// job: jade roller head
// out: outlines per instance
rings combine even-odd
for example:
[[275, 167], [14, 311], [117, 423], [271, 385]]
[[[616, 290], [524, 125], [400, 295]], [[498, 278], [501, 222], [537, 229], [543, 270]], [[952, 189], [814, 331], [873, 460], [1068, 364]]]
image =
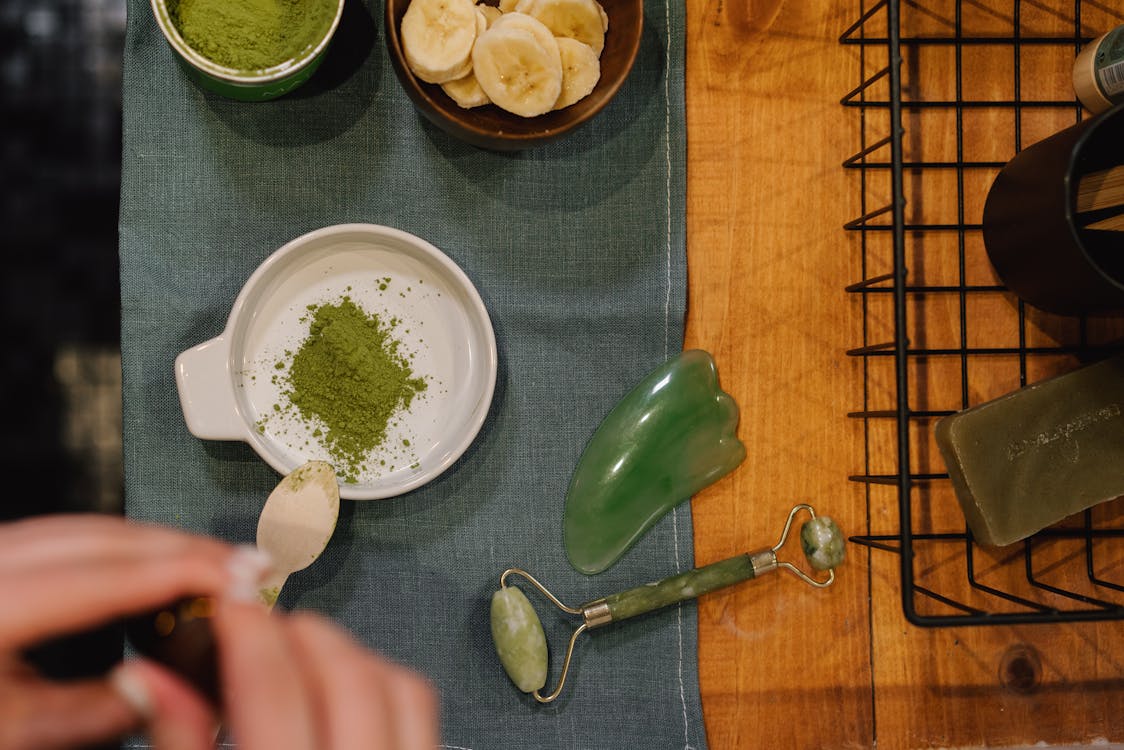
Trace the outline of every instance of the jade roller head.
[[[827, 516], [817, 516], [811, 505], [799, 504], [790, 511], [777, 544], [769, 548], [740, 555], [573, 607], [565, 605], [529, 573], [517, 568], [509, 568], [500, 576], [500, 589], [493, 594], [491, 605], [491, 632], [498, 656], [509, 677], [521, 691], [532, 694], [539, 703], [548, 703], [556, 699], [563, 689], [577, 638], [585, 631], [640, 615], [781, 569], [788, 571], [804, 582], [819, 588], [830, 586], [835, 581], [834, 568], [843, 562], [844, 538], [837, 524]], [[552, 692], [544, 695], [548, 669], [548, 650], [543, 627], [534, 607], [523, 591], [508, 582], [514, 576], [521, 577], [563, 612], [580, 617], [581, 622], [571, 636], [564, 658], [558, 683]], [[800, 539], [806, 565], [812, 572], [778, 557], [778, 553], [785, 545], [795, 518], [801, 512], [810, 516], [801, 526]]]

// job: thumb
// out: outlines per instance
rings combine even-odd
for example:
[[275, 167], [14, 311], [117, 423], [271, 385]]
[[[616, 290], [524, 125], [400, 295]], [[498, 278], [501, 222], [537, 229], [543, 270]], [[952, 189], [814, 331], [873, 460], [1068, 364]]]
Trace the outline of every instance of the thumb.
[[209, 750], [213, 749], [218, 725], [214, 710], [203, 697], [183, 680], [154, 662], [142, 659], [125, 662], [112, 673], [110, 681], [117, 692], [143, 719], [144, 730], [156, 750]]

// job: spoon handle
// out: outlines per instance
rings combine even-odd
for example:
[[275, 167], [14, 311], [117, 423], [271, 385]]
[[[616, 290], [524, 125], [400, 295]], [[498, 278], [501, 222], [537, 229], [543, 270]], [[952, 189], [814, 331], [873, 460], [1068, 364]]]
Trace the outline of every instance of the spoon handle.
[[261, 600], [270, 610], [274, 607], [282, 589], [289, 576], [288, 572], [270, 572], [260, 584], [259, 592], [259, 596]]

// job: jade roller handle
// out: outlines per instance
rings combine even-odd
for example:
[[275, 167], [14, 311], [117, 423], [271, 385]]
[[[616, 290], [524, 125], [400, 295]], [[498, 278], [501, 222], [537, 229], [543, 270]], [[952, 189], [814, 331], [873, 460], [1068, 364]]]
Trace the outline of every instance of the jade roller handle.
[[777, 567], [776, 556], [770, 549], [759, 553], [749, 553], [736, 556], [660, 580], [610, 595], [581, 606], [582, 614], [590, 628], [616, 622], [660, 609], [738, 583], [754, 578]]
[[842, 533], [833, 520], [825, 516], [814, 517], [801, 528], [801, 545], [806, 558], [814, 570], [830, 572], [827, 580], [815, 580], [789, 562], [778, 562], [777, 552], [784, 544], [792, 519], [796, 512], [810, 507], [801, 505], [793, 508], [779, 543], [774, 547], [740, 555], [592, 601], [579, 608], [588, 629], [637, 616], [784, 568], [815, 587], [825, 587], [834, 580], [833, 568], [842, 562], [844, 550]]

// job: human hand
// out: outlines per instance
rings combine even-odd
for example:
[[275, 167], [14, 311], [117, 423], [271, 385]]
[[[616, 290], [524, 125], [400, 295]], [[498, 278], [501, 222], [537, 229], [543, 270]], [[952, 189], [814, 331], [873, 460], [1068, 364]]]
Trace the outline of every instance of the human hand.
[[[153, 608], [187, 593], [220, 594], [239, 580], [237, 551], [226, 544], [161, 528], [135, 524], [111, 516], [45, 516], [0, 526], [0, 642], [0, 749], [63, 748], [109, 740], [137, 728], [142, 720], [108, 679], [94, 679], [60, 684], [41, 678], [20, 656], [22, 651], [45, 640], [105, 623], [125, 615]], [[144, 665], [154, 686], [171, 700], [189, 688], [153, 665]]]
[[47, 639], [160, 607], [185, 596], [212, 596], [218, 601], [214, 623], [225, 696], [234, 696], [222, 709], [243, 748], [333, 748], [342, 746], [408, 748], [436, 746], [436, 703], [431, 689], [421, 678], [376, 656], [327, 622], [309, 615], [271, 615], [256, 603], [256, 585], [267, 565], [258, 554], [207, 538], [105, 516], [52, 516], [0, 525], [0, 632], [0, 750], [71, 748], [111, 740], [139, 730], [147, 733], [155, 747], [167, 750], [213, 747], [217, 719], [213, 707], [183, 680], [152, 661], [136, 660], [121, 666], [108, 677], [61, 684], [45, 680], [20, 659], [21, 651]]
[[239, 748], [250, 750], [321, 750], [345, 748], [400, 750], [432, 750], [438, 744], [437, 707], [435, 695], [428, 683], [412, 671], [385, 660], [361, 646], [348, 635], [320, 616], [302, 613], [285, 616], [270, 613], [259, 604], [230, 600], [220, 603], [213, 622], [219, 647], [223, 694], [227, 696], [226, 719]]

